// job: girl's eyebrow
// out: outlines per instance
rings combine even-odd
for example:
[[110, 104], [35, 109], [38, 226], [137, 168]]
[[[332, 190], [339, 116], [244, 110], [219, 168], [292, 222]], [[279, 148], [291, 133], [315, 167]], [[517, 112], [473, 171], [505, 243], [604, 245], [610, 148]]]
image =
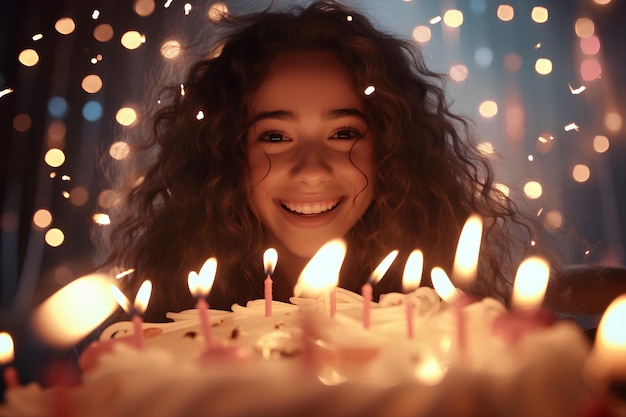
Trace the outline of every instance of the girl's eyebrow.
[[[323, 120], [330, 120], [353, 116], [361, 119], [367, 124], [367, 118], [363, 112], [355, 108], [340, 108], [338, 109], [332, 109], [324, 113], [322, 117]], [[260, 121], [268, 119], [283, 120], [294, 120], [297, 118], [295, 113], [287, 110], [276, 110], [272, 111], [260, 112], [251, 119], [250, 126]]]

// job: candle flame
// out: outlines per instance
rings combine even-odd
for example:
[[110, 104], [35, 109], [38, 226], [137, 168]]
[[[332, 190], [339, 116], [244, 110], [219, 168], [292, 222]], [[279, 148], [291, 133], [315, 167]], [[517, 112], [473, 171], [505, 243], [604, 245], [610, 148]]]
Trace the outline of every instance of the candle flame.
[[14, 345], [13, 340], [10, 334], [6, 332], [0, 332], [0, 365], [8, 364], [12, 362], [14, 358]]
[[458, 290], [454, 286], [446, 273], [442, 268], [438, 267], [434, 267], [431, 271], [431, 280], [434, 288], [440, 298], [448, 302], [453, 301], [457, 296]]
[[535, 309], [540, 307], [544, 299], [549, 277], [549, 266], [546, 261], [538, 257], [531, 257], [526, 259], [519, 265], [515, 279], [511, 303], [513, 307], [524, 309]]
[[623, 330], [626, 319], [626, 294], [622, 294], [613, 300], [602, 316], [598, 327], [592, 353], [590, 356], [587, 366], [591, 374], [596, 374], [606, 379], [621, 378], [626, 374], [626, 332]]
[[127, 313], [130, 314], [131, 306], [131, 304], [127, 297], [125, 296], [119, 288], [114, 285], [111, 285], [110, 287], [112, 295], [121, 308]]
[[54, 346], [63, 347], [74, 345], [91, 332], [115, 311], [116, 305], [115, 299], [111, 294], [109, 276], [102, 274], [95, 274], [79, 278], [62, 288], [41, 304], [33, 313], [33, 327], [44, 341]]
[[276, 266], [278, 258], [278, 254], [275, 248], [270, 248], [265, 251], [263, 255], [263, 259], [265, 275], [272, 275]]
[[471, 215], [467, 220], [461, 232], [457, 246], [454, 262], [453, 272], [452, 276], [457, 281], [459, 285], [468, 286], [472, 284], [476, 278], [478, 261], [482, 234], [482, 221], [480, 217], [476, 215]]
[[409, 292], [414, 290], [419, 286], [421, 282], [421, 278], [423, 270], [423, 254], [421, 250], [415, 250], [411, 252], [408, 258], [404, 268], [402, 285], [405, 292]]
[[199, 295], [206, 296], [208, 295], [213, 285], [215, 279], [217, 268], [217, 261], [215, 257], [210, 257], [212, 258], [207, 259], [201, 268], [198, 275], [198, 287]]
[[152, 284], [150, 280], [145, 280], [140, 287], [137, 293], [135, 300], [134, 306], [136, 311], [140, 314], [144, 313], [148, 305], [152, 289]]
[[371, 274], [369, 278], [370, 283], [373, 285], [379, 282], [388, 270], [396, 258], [398, 254], [398, 250], [394, 250], [387, 255], [380, 263]]
[[307, 264], [299, 276], [298, 281], [294, 289], [295, 297], [306, 296], [314, 298], [318, 297], [323, 293], [333, 288], [338, 284], [339, 274], [346, 252], [346, 242], [342, 239], [335, 239], [328, 242], [320, 248]]

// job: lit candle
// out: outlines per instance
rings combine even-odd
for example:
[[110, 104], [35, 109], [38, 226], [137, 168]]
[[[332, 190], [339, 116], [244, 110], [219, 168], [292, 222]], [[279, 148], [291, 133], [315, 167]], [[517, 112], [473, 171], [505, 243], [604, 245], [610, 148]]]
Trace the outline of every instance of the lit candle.
[[14, 345], [13, 340], [10, 334], [6, 332], [0, 332], [0, 365], [4, 366], [3, 376], [5, 387], [8, 389], [19, 387], [20, 384], [18, 374], [12, 363], [14, 359]]
[[457, 286], [464, 290], [469, 290], [476, 279], [478, 260], [482, 235], [482, 222], [479, 216], [473, 215], [467, 219], [461, 232], [458, 243], [454, 261], [452, 277], [455, 281]]
[[272, 277], [277, 261], [278, 256], [277, 252], [274, 248], [270, 248], [265, 251], [263, 256], [264, 268], [265, 275], [264, 286], [265, 310], [265, 316], [269, 318], [272, 314], [272, 299], [273, 301], [272, 286], [273, 284]]
[[592, 377], [595, 381], [603, 385], [603, 389], [610, 389], [613, 384], [619, 383], [623, 384], [626, 379], [626, 333], [624, 330], [624, 324], [626, 321], [626, 293], [614, 299], [604, 313], [599, 323], [593, 348], [585, 366], [587, 374]]
[[407, 327], [407, 337], [412, 339], [414, 337], [413, 318], [413, 302], [410, 293], [420, 286], [423, 267], [423, 253], [419, 250], [414, 250], [409, 256], [405, 265], [402, 284], [405, 295]]
[[439, 267], [434, 267], [431, 271], [431, 280], [434, 288], [438, 295], [445, 301], [451, 305], [456, 316], [457, 322], [456, 330], [457, 334], [457, 341], [461, 358], [464, 358], [466, 354], [466, 331], [465, 316], [463, 312], [463, 307], [469, 303], [469, 299], [459, 290], [455, 288], [445, 271]]
[[144, 344], [143, 327], [143, 321], [142, 316], [146, 309], [149, 302], [152, 289], [152, 284], [150, 280], [145, 280], [140, 287], [137, 293], [134, 304], [134, 308], [132, 312], [131, 317], [134, 327], [134, 335], [137, 348], [142, 349]]
[[338, 284], [339, 278], [339, 273], [345, 257], [346, 251], [346, 245], [344, 239], [334, 239], [323, 245], [307, 264], [301, 273], [294, 289], [294, 295], [297, 297], [307, 297], [316, 298], [322, 295], [325, 295], [325, 308], [332, 317], [336, 309], [336, 298], [331, 295]]
[[110, 291], [110, 277], [103, 274], [95, 274], [78, 278], [62, 288], [38, 306], [33, 313], [32, 320], [33, 327], [39, 337], [49, 345], [62, 348], [73, 346], [94, 330], [115, 311], [117, 305]]
[[210, 257], [203, 265], [200, 270], [199, 274], [192, 270], [188, 276], [188, 283], [190, 291], [197, 299], [196, 306], [198, 312], [205, 341], [205, 347], [208, 351], [212, 346], [212, 338], [209, 314], [209, 305], [206, 299], [213, 285], [217, 268], [217, 262], [215, 257]]
[[363, 324], [364, 328], [368, 329], [370, 328], [371, 314], [371, 305], [373, 297], [372, 295], [373, 291], [373, 285], [379, 282], [388, 270], [398, 254], [398, 250], [394, 250], [387, 255], [380, 263], [371, 274], [366, 283], [362, 286], [363, 308]]

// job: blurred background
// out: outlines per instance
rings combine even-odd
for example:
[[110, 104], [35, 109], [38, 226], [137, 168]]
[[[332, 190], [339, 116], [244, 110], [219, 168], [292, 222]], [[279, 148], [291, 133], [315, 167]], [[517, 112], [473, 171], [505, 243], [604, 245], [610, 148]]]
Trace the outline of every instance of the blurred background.
[[[124, 159], [124, 136], [142, 117], [142, 97], [146, 86], [157, 74], [167, 73], [174, 85], [184, 80], [184, 69], [194, 55], [186, 48], [217, 26], [222, 13], [240, 14], [265, 9], [271, 0], [228, 1], [184, 0], [4, 0], [0, 7], [0, 312], [0, 330], [14, 334], [18, 366], [24, 380], [41, 379], [38, 370], [46, 358], [28, 330], [27, 313], [49, 295], [94, 267], [90, 228], [107, 226], [106, 207], [111, 202], [97, 165], [103, 158]], [[568, 261], [623, 266], [626, 225], [626, 60], [624, 53], [626, 34], [626, 6], [622, 0], [383, 0], [345, 0], [373, 19], [380, 28], [421, 44], [430, 68], [450, 76], [449, 93], [455, 111], [473, 119], [481, 150], [493, 158], [502, 188], [541, 222], [557, 247], [563, 247]], [[298, 3], [277, 0], [274, 7]], [[49, 352], [45, 355], [62, 356], [69, 352]]]

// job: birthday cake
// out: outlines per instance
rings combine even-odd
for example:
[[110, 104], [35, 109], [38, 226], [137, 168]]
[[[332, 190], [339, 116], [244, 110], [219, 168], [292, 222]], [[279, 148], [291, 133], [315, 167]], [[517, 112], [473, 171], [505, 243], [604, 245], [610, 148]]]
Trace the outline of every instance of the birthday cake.
[[[479, 301], [455, 304], [443, 302], [432, 289], [422, 287], [408, 294], [386, 294], [372, 306], [369, 328], [363, 326], [363, 298], [338, 288], [336, 312], [331, 316], [323, 299], [292, 299], [292, 304], [273, 302], [271, 317], [265, 315], [264, 300], [251, 301], [245, 306], [234, 305], [231, 312], [208, 310], [208, 326], [203, 326], [197, 309], [168, 314], [173, 323], [144, 323], [140, 349], [132, 322], [119, 322], [105, 329], [100, 340], [85, 351], [81, 359], [84, 377], [79, 387], [42, 389], [36, 383], [12, 389], [6, 393], [6, 403], [0, 407], [0, 416], [49, 416], [62, 415], [77, 416], [312, 416], [588, 416], [593, 403], [582, 372], [590, 346], [577, 325], [564, 321], [548, 325], [530, 316], [515, 319], [498, 300], [487, 298]], [[407, 304], [414, 306], [407, 314]]]

